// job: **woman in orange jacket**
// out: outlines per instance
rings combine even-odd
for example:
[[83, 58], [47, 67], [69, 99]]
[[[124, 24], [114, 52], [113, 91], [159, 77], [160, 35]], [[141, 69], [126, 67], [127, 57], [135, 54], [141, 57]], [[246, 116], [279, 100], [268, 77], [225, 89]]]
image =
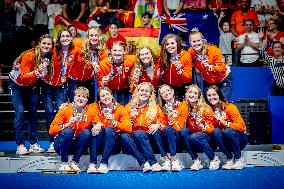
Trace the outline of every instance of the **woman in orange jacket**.
[[149, 46], [141, 46], [138, 50], [136, 56], [136, 61], [130, 75], [129, 84], [130, 82], [130, 91], [133, 93], [135, 89], [140, 83], [145, 82], [149, 82], [153, 85], [155, 89], [157, 89], [160, 83], [161, 71], [161, 64], [159, 59], [157, 59], [152, 51]]
[[[38, 77], [45, 77], [48, 71], [47, 68], [49, 63], [52, 59], [52, 54], [53, 40], [51, 36], [46, 34], [40, 37], [38, 44], [35, 48], [28, 50], [22, 53], [15, 61], [12, 69], [9, 75], [10, 79], [9, 84], [9, 89], [12, 101], [15, 111], [14, 123], [16, 143], [18, 145], [16, 153], [18, 155], [22, 155], [30, 153], [28, 152], [40, 153], [44, 151], [38, 144], [38, 135], [37, 131], [38, 123], [38, 117], [37, 113], [39, 100], [40, 96], [40, 87]], [[29, 150], [25, 147], [24, 132], [24, 106], [26, 100], [28, 104], [29, 117], [28, 124], [30, 149]]]
[[174, 90], [169, 85], [163, 84], [159, 89], [158, 93], [160, 102], [162, 103], [163, 111], [165, 115], [166, 126], [164, 129], [164, 135], [165, 135], [170, 154], [171, 158], [171, 162], [167, 157], [164, 161], [164, 163], [162, 166], [162, 170], [182, 171], [181, 170], [181, 166], [176, 156], [177, 151], [182, 151], [180, 147], [182, 146], [181, 141], [180, 130], [185, 127], [186, 122], [188, 115], [188, 106], [184, 102], [180, 102], [179, 100], [174, 98]]
[[79, 49], [76, 54], [73, 66], [69, 76], [68, 86], [69, 94], [69, 101], [73, 101], [74, 91], [77, 87], [82, 86], [87, 87], [90, 91], [90, 95], [89, 102], [93, 102], [95, 100], [97, 92], [95, 89], [98, 89], [97, 83], [97, 79], [100, 68], [98, 63], [109, 55], [108, 54], [105, 46], [105, 42], [103, 38], [103, 35], [101, 31], [98, 27], [91, 27], [87, 32], [85, 39], [77, 39], [73, 41], [75, 45]]
[[162, 41], [161, 46], [161, 62], [163, 67], [162, 74], [162, 79], [163, 83], [170, 85], [176, 92], [176, 96], [179, 100], [183, 100], [183, 97], [185, 93], [185, 86], [190, 84], [192, 81], [192, 59], [190, 54], [186, 51], [183, 48], [181, 39], [177, 36], [173, 34], [167, 34]]
[[[121, 150], [126, 153], [135, 156], [141, 166], [146, 163], [146, 161], [142, 154], [139, 151], [131, 135], [132, 130], [132, 126], [129, 118], [127, 110], [121, 105], [115, 101], [111, 91], [108, 87], [103, 87], [99, 89], [98, 96], [98, 102], [94, 104], [94, 108], [96, 112], [99, 112], [99, 114], [94, 116], [93, 122], [91, 142], [90, 149], [90, 164], [87, 173], [106, 173], [109, 171], [108, 164], [108, 160], [111, 155], [119, 153]], [[102, 158], [99, 166], [97, 169], [97, 154], [102, 150]]]
[[[212, 134], [217, 144], [221, 150], [227, 157], [227, 162], [221, 167], [224, 169], [242, 169], [245, 165], [245, 161], [241, 154], [241, 150], [244, 149], [247, 143], [247, 137], [245, 133], [246, 129], [246, 126], [236, 106], [225, 99], [219, 87], [215, 85], [211, 85], [213, 86], [208, 87], [206, 91], [206, 96], [205, 101], [212, 107], [215, 112], [214, 117], [214, 124], [215, 128]], [[235, 162], [233, 161], [233, 157], [231, 151], [227, 147], [229, 146], [233, 153]]]
[[125, 106], [128, 112], [132, 123], [132, 130], [135, 141], [140, 148], [143, 153], [144, 157], [146, 158], [147, 162], [143, 167], [143, 172], [154, 171], [161, 171], [161, 166], [157, 162], [152, 147], [150, 143], [150, 137], [154, 141], [158, 148], [160, 152], [162, 157], [166, 157], [166, 153], [163, 146], [161, 130], [164, 126], [164, 116], [162, 111], [156, 102], [156, 99], [154, 89], [151, 83], [147, 82], [143, 82], [137, 86], [133, 94], [130, 102]]
[[125, 52], [126, 48], [123, 42], [119, 41], [115, 41], [112, 45], [110, 56], [106, 58], [99, 63], [100, 68], [98, 81], [99, 87], [105, 86], [106, 87], [110, 88], [115, 96], [117, 96], [117, 102], [124, 106], [128, 101], [129, 97], [129, 81], [130, 73], [135, 61], [135, 56], [133, 55], [125, 55]]
[[227, 99], [230, 99], [232, 92], [232, 79], [230, 67], [226, 63], [222, 54], [219, 48], [213, 45], [206, 44], [203, 34], [193, 29], [189, 37], [190, 42], [191, 46], [188, 51], [191, 55], [195, 69], [197, 82], [198, 86], [201, 86], [200, 72], [202, 74], [204, 81], [203, 86], [204, 90], [210, 85], [214, 84], [219, 86], [221, 90]]
[[[59, 170], [65, 171], [72, 170], [80, 171], [78, 165], [80, 158], [85, 152], [90, 140], [91, 134], [90, 127], [92, 123], [94, 115], [99, 114], [95, 110], [91, 105], [86, 105], [88, 101], [89, 94], [89, 90], [84, 87], [80, 87], [75, 90], [75, 94], [73, 103], [69, 103], [66, 107], [59, 110], [55, 117], [50, 126], [49, 135], [55, 135], [55, 139], [54, 146], [56, 153], [61, 156], [61, 160], [62, 162], [59, 167]], [[74, 151], [74, 155], [71, 162], [68, 163], [68, 156], [72, 148]]]
[[185, 147], [188, 152], [193, 160], [193, 164], [190, 169], [193, 170], [199, 170], [203, 168], [203, 167], [197, 153], [199, 151], [203, 152], [207, 155], [210, 160], [209, 170], [214, 170], [219, 168], [220, 161], [217, 155], [215, 155], [213, 150], [210, 145], [212, 141], [212, 132], [214, 128], [213, 123], [213, 111], [210, 106], [206, 104], [205, 100], [203, 98], [200, 88], [196, 85], [193, 84], [188, 87], [185, 96], [185, 101], [188, 105], [189, 109], [189, 115], [187, 121], [187, 128], [183, 128], [180, 132], [183, 138]]

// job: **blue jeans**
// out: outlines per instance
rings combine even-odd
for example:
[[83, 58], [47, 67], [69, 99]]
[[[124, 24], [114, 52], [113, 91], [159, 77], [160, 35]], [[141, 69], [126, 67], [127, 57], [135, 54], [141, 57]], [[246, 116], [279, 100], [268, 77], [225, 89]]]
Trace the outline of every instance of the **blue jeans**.
[[230, 128], [226, 128], [223, 132], [224, 132], [224, 139], [225, 143], [229, 145], [230, 149], [231, 148], [234, 155], [234, 159], [239, 159], [241, 156], [241, 150], [243, 150], [245, 148], [248, 141], [246, 134], [235, 130]]
[[105, 127], [107, 128], [102, 128], [99, 134], [91, 137], [90, 154], [90, 163], [91, 163], [97, 164], [97, 157], [98, 153], [102, 151], [102, 156], [101, 163], [106, 164], [108, 164], [108, 161], [111, 155], [117, 154], [121, 151], [120, 144], [120, 137], [113, 128], [109, 127]]
[[72, 148], [74, 148], [74, 152], [73, 161], [79, 163], [80, 158], [85, 152], [90, 140], [91, 134], [90, 130], [89, 129], [85, 129], [82, 131], [80, 133], [76, 139], [73, 139], [74, 135], [74, 131], [70, 128], [67, 128], [63, 130], [56, 136], [54, 146], [56, 153], [61, 156], [61, 161], [64, 162], [68, 162], [68, 156], [71, 152]]
[[[67, 94], [67, 87], [66, 85], [58, 86], [53, 86], [45, 84], [44, 84], [42, 88], [43, 102], [45, 110], [46, 126], [47, 131], [49, 131], [50, 126], [55, 116], [57, 111], [58, 111], [59, 107], [62, 103], [66, 102]], [[49, 141], [52, 142], [54, 141], [54, 136], [49, 135]]]
[[218, 128], [215, 128], [212, 133], [212, 137], [213, 137], [215, 143], [226, 156], [226, 157], [228, 160], [233, 158], [232, 154], [231, 153], [228, 149], [229, 148], [225, 145], [224, 138], [224, 134], [222, 130]]
[[94, 92], [95, 94], [94, 89], [95, 89], [94, 86], [94, 80], [92, 79], [87, 80], [83, 81], [80, 81], [74, 80], [70, 78], [68, 80], [68, 88], [69, 98], [69, 102], [73, 102], [74, 100], [75, 91], [77, 88], [82, 86], [87, 88], [89, 91], [89, 98], [88, 103], [93, 103], [94, 101]]
[[17, 145], [24, 144], [25, 144], [24, 135], [24, 108], [25, 104], [28, 110], [28, 122], [29, 140], [29, 144], [33, 144], [37, 143], [38, 139], [38, 135], [37, 131], [38, 125], [38, 115], [37, 113], [40, 96], [40, 88], [38, 83], [32, 86], [28, 87], [22, 87], [18, 85], [12, 81], [9, 81], [9, 90], [12, 101], [14, 107], [15, 113], [14, 121], [15, 137]]
[[213, 160], [215, 155], [209, 143], [211, 142], [212, 138], [211, 136], [205, 133], [199, 132], [195, 133], [194, 132], [191, 136], [190, 134], [191, 141], [194, 147], [195, 147], [202, 152], [203, 152], [207, 155], [210, 160]]
[[143, 130], [139, 130], [134, 133], [134, 140], [138, 147], [139, 148], [140, 148], [143, 153], [144, 156], [148, 162], [152, 165], [156, 163], [157, 163], [157, 161], [155, 157], [155, 155], [153, 151], [152, 146], [151, 146], [149, 137], [151, 137], [151, 136], [155, 138], [155, 136], [148, 134], [144, 131]]
[[124, 106], [129, 102], [129, 90], [128, 88], [126, 89], [116, 90], [112, 90], [115, 100], [120, 104]]
[[181, 146], [182, 145], [181, 142], [180, 132], [177, 132], [174, 128], [170, 126], [166, 126], [164, 132], [164, 136], [165, 134], [167, 144], [169, 149], [170, 155], [171, 156], [175, 156], [177, 152], [177, 148]]
[[189, 154], [191, 156], [192, 160], [196, 159], [198, 156], [197, 152], [194, 148], [192, 144], [191, 138], [192, 132], [187, 128], [182, 128], [180, 131], [180, 135], [182, 136], [183, 142], [185, 149]]

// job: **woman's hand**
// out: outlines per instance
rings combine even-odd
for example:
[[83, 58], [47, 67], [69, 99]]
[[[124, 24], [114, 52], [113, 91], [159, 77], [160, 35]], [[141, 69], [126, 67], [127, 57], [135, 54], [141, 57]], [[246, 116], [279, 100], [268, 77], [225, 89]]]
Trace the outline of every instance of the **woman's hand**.
[[160, 124], [151, 124], [148, 128], [148, 133], [152, 135], [160, 128]]
[[92, 136], [97, 136], [100, 132], [102, 127], [102, 123], [98, 122], [100, 123], [97, 123], [95, 126], [93, 123], [93, 127], [91, 131], [92, 131]]

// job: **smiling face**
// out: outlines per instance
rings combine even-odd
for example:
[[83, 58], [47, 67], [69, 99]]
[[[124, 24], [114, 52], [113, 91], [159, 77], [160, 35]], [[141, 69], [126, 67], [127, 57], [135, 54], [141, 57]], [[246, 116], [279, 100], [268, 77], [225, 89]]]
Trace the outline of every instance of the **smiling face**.
[[88, 101], [88, 97], [85, 93], [81, 92], [77, 92], [79, 93], [75, 94], [74, 99], [75, 106], [78, 108], [84, 108], [86, 105]]
[[122, 45], [114, 43], [112, 46], [111, 53], [111, 57], [113, 58], [114, 62], [115, 62], [119, 63], [123, 61], [124, 53], [124, 49]]
[[190, 104], [194, 104], [198, 102], [199, 96], [200, 95], [199, 92], [198, 88], [192, 86], [188, 88], [186, 92], [185, 97], [186, 101], [190, 103]]
[[141, 49], [139, 53], [139, 57], [141, 62], [145, 65], [146, 65], [150, 64], [153, 58], [151, 52], [148, 48], [145, 47]]
[[144, 15], [142, 18], [142, 22], [144, 26], [147, 26], [151, 21], [151, 20], [148, 15]]
[[273, 30], [277, 28], [277, 26], [274, 20], [269, 20], [267, 23], [267, 28], [269, 31]]
[[47, 53], [51, 51], [52, 49], [52, 39], [48, 38], [44, 38], [40, 41], [39, 45], [42, 53]]
[[95, 46], [98, 45], [99, 41], [99, 33], [95, 28], [91, 28], [88, 33], [88, 36], [89, 42], [91, 46]]
[[177, 42], [175, 38], [169, 38], [166, 43], [166, 47], [165, 45], [167, 51], [171, 56], [175, 56], [177, 53]]
[[275, 57], [281, 57], [282, 55], [282, 49], [283, 51], [282, 47], [281, 42], [276, 42], [278, 43], [273, 44], [273, 50]]
[[72, 39], [70, 33], [67, 31], [62, 31], [61, 35], [60, 36], [60, 42], [62, 46], [66, 46], [70, 45]]
[[215, 91], [212, 87], [211, 89], [208, 89], [206, 93], [206, 98], [207, 98], [209, 103], [213, 106], [218, 106], [220, 100], [219, 96], [216, 91], [216, 89]]
[[138, 95], [139, 103], [142, 104], [148, 102], [149, 99], [151, 94], [151, 89], [149, 85], [148, 84], [145, 84], [141, 85], [141, 86], [138, 91]]
[[106, 90], [102, 89], [104, 90], [100, 90], [99, 95], [100, 101], [103, 105], [108, 106], [110, 106], [111, 105], [113, 101], [113, 97], [110, 91]]
[[159, 91], [159, 93], [162, 99], [166, 101], [167, 102], [172, 102], [174, 99], [174, 91], [170, 86], [166, 85], [165, 85], [161, 87]]
[[111, 24], [109, 30], [110, 34], [112, 37], [116, 37], [118, 33], [118, 29], [117, 25], [113, 24]]
[[70, 26], [72, 27], [69, 27], [70, 33], [71, 31], [72, 38], [76, 38], [77, 36], [77, 30], [74, 26]]
[[203, 39], [200, 33], [196, 33], [191, 35], [190, 36], [190, 43], [192, 47], [196, 52], [200, 52], [200, 54], [202, 49], [203, 43]]

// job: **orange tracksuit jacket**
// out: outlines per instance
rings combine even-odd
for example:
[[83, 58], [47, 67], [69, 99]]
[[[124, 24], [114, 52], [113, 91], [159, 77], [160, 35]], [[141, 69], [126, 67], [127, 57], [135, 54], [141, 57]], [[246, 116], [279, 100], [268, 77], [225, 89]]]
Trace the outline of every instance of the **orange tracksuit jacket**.
[[177, 73], [176, 68], [173, 64], [169, 64], [169, 67], [163, 70], [162, 77], [162, 79], [164, 82], [165, 83], [175, 87], [178, 87], [184, 84], [190, 83], [192, 79], [192, 59], [190, 54], [186, 51], [182, 50], [178, 59], [178, 60], [182, 65], [181, 67], [182, 73], [180, 74]]
[[[22, 55], [22, 57], [18, 57], [15, 61], [17, 61], [18, 60], [20, 64], [18, 65], [14, 65], [11, 72], [10, 73], [10, 79], [20, 86], [24, 86], [25, 87], [34, 85], [37, 82], [38, 78], [35, 71], [35, 51], [33, 50], [29, 50]], [[14, 72], [19, 72], [19, 75], [15, 77], [12, 73]]]
[[[125, 106], [127, 110], [127, 111], [132, 123], [132, 131], [133, 133], [137, 131], [138, 130], [142, 130], [146, 132], [148, 131], [148, 127], [149, 125], [159, 123], [164, 127], [165, 125], [164, 115], [160, 107], [157, 104], [157, 114], [154, 120], [149, 124], [147, 123], [146, 114], [147, 110], [148, 112], [149, 107], [148, 105], [143, 108], [143, 110], [139, 107], [132, 107], [130, 103], [129, 103]], [[130, 112], [135, 112], [136, 114], [136, 116], [134, 117], [130, 116], [133, 114]]]
[[[166, 112], [165, 115], [165, 121], [167, 126], [172, 126], [175, 130], [179, 132], [180, 130], [186, 126], [186, 122], [188, 115], [188, 108], [187, 104], [183, 102], [178, 102], [180, 101], [176, 100], [177, 104], [175, 105], [173, 109], [174, 113], [172, 119], [172, 121], [171, 122]], [[164, 107], [164, 112], [166, 111]]]
[[[131, 83], [130, 86], [130, 91], [133, 92], [138, 85], [143, 82], [149, 82], [153, 85], [155, 89], [159, 86], [160, 83], [161, 71], [162, 68], [160, 60], [158, 60], [154, 65], [153, 73], [153, 77], [152, 81], [148, 74], [146, 70], [142, 68], [141, 73], [139, 77], [139, 81], [134, 83]], [[132, 78], [135, 72], [134, 67], [131, 72], [130, 77]]]
[[[63, 124], [64, 124], [68, 123], [70, 119], [73, 115], [72, 108], [72, 103], [68, 104], [66, 108], [62, 109], [59, 110], [50, 126], [49, 133], [51, 135], [56, 135], [60, 133], [64, 128], [63, 129]], [[74, 123], [70, 128], [75, 132], [74, 137], [76, 138], [82, 130], [90, 128], [94, 115], [98, 114], [92, 105], [87, 105], [86, 108], [86, 110], [82, 118], [82, 121], [80, 122]]]
[[208, 64], [210, 65], [209, 69], [204, 66], [200, 61], [196, 59], [196, 54], [193, 48], [191, 47], [188, 51], [191, 55], [193, 58], [193, 62], [195, 67], [201, 72], [205, 82], [209, 83], [210, 84], [218, 84], [226, 78], [230, 73], [230, 67], [226, 64], [220, 49], [215, 46], [211, 45], [208, 45], [208, 47], [206, 55], [208, 59]]
[[240, 132], [245, 132], [246, 130], [246, 126], [244, 121], [238, 109], [234, 104], [230, 103], [226, 103], [225, 109], [223, 110], [221, 110], [221, 115], [224, 120], [225, 120], [226, 124], [226, 126], [225, 127], [218, 123], [218, 122], [215, 118], [214, 121], [214, 126], [220, 128], [224, 130], [226, 128], [231, 128]]
[[129, 118], [128, 113], [124, 106], [123, 106], [118, 103], [116, 101], [114, 105], [115, 107], [112, 113], [114, 116], [114, 120], [116, 121], [115, 125], [111, 124], [105, 117], [100, 105], [98, 103], [94, 103], [93, 107], [95, 110], [95, 112], [99, 112], [99, 114], [94, 116], [93, 123], [96, 124], [100, 122], [104, 125], [104, 128], [108, 126], [113, 128], [115, 129], [117, 133], [125, 132], [127, 133], [131, 133], [132, 131], [132, 126]]
[[[204, 125], [203, 130], [197, 126], [196, 120], [192, 114], [192, 112], [189, 112], [189, 115], [187, 121], [187, 126], [190, 131], [194, 133], [199, 132], [203, 132], [208, 134], [211, 135], [214, 129], [213, 123], [214, 121], [214, 113], [210, 106], [208, 105], [204, 105], [204, 110], [202, 116], [203, 120], [201, 122], [202, 125]], [[196, 105], [193, 110], [194, 113], [197, 113], [197, 110]]]
[[111, 70], [113, 66], [114, 73], [113, 74], [113, 78], [110, 78], [106, 86], [112, 90], [118, 90], [127, 88], [129, 85], [129, 79], [130, 73], [135, 61], [135, 56], [133, 55], [125, 55], [125, 58], [123, 63], [122, 64], [122, 74], [118, 74], [117, 71], [117, 66], [110, 61], [110, 58], [106, 58], [103, 60], [99, 62], [100, 68], [98, 80], [98, 84], [100, 88], [102, 85], [102, 79], [103, 77], [111, 75]]

